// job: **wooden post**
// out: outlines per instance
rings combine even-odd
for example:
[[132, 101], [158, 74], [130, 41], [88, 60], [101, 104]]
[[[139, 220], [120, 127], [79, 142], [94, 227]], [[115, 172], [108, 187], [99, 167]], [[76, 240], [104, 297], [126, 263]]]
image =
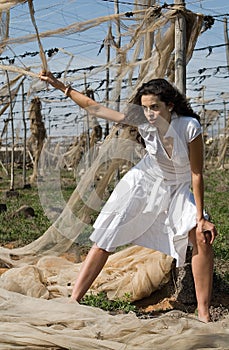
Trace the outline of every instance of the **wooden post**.
[[[107, 64], [109, 64], [110, 60], [110, 40], [112, 39], [111, 26], [109, 26], [107, 38], [106, 37], [105, 42], [107, 57]], [[109, 105], [109, 87], [110, 75], [110, 71], [108, 67], [106, 69], [106, 107], [110, 106]], [[105, 139], [109, 134], [109, 122], [107, 119], [106, 122], [104, 137]]]
[[[116, 21], [117, 38], [116, 43], [117, 43], [117, 47], [120, 48], [121, 46], [121, 36], [120, 25], [120, 21], [118, 17]], [[114, 0], [114, 10], [115, 14], [119, 14], [119, 0]]]
[[205, 164], [206, 154], [205, 144], [206, 128], [206, 123], [205, 106], [205, 88], [206, 88], [203, 84], [202, 89], [202, 112], [201, 114], [202, 118], [203, 134], [204, 147], [203, 152], [203, 156], [204, 162]]
[[219, 114], [218, 119], [217, 128], [218, 126], [217, 130], [218, 134], [217, 136], [218, 140], [219, 140], [221, 128], [220, 123], [220, 117], [221, 117]]
[[226, 102], [227, 101], [223, 100], [224, 112], [223, 111], [224, 117], [224, 136], [226, 139], [227, 135], [227, 129], [226, 131], [227, 127], [227, 111]]
[[224, 35], [225, 41], [226, 57], [227, 61], [228, 71], [229, 73], [229, 44], [228, 31], [227, 18], [224, 18]]
[[10, 187], [10, 191], [14, 191], [14, 154], [14, 149], [15, 145], [14, 140], [14, 124], [13, 115], [12, 98], [11, 94], [10, 83], [9, 78], [8, 71], [6, 71], [6, 75], [8, 87], [9, 96], [10, 106], [10, 112], [11, 130], [12, 135], [11, 152], [11, 172]]
[[[116, 30], [117, 36], [116, 43], [117, 49], [116, 53], [117, 61], [118, 65], [120, 62], [119, 58], [117, 54], [118, 52], [118, 48], [122, 47], [121, 46], [121, 35], [120, 24], [120, 20], [121, 19], [117, 18], [116, 23]], [[119, 0], [114, 0], [114, 8], [115, 14], [119, 14]], [[120, 93], [115, 102], [117, 102], [116, 108], [119, 112], [120, 108], [119, 104], [121, 99], [120, 95]], [[120, 85], [120, 82], [119, 83]]]
[[23, 151], [23, 188], [26, 188], [26, 162], [27, 144], [27, 139], [26, 122], [25, 116], [24, 101], [24, 83], [23, 81], [21, 86], [22, 94], [22, 115], [24, 130], [24, 134]]
[[202, 114], [201, 112], [202, 118], [203, 132], [203, 136], [204, 135], [206, 131], [206, 127], [205, 112], [205, 90], [206, 88], [203, 84], [202, 89]]
[[[116, 40], [117, 48], [120, 48], [121, 46], [121, 35], [120, 24], [120, 20], [118, 17], [116, 21], [116, 26], [117, 38]], [[114, 0], [114, 8], [115, 14], [119, 14], [119, 0]], [[120, 93], [116, 100], [117, 104], [116, 105], [116, 110], [120, 111], [120, 102], [121, 98]], [[120, 179], [120, 171], [118, 166], [116, 174], [116, 184]], [[119, 59], [117, 56], [117, 63], [119, 63]], [[118, 51], [119, 50], [115, 51], [118, 52]], [[119, 83], [120, 85], [120, 82]]]
[[9, 175], [9, 156], [8, 141], [8, 121], [10, 120], [6, 119], [8, 120], [4, 120], [4, 124], [5, 122], [4, 128], [6, 128], [6, 133], [5, 131], [6, 136], [5, 140], [6, 148], [6, 154], [5, 152], [6, 156], [5, 161], [7, 172]]
[[[185, 19], [181, 12], [178, 12], [177, 17], [175, 23], [175, 84], [181, 93], [185, 94], [186, 92], [186, 24]], [[185, 4], [184, 0], [174, 0], [174, 4], [179, 6], [181, 9], [185, 9]]]
[[[87, 162], [86, 162], [87, 164], [86, 168], [89, 168], [91, 165], [90, 147], [90, 134], [89, 119], [89, 115], [87, 110], [86, 112], [86, 124], [87, 129], [86, 133], [87, 141]], [[85, 91], [85, 95], [87, 95], [87, 82], [86, 73], [84, 73], [84, 79]]]

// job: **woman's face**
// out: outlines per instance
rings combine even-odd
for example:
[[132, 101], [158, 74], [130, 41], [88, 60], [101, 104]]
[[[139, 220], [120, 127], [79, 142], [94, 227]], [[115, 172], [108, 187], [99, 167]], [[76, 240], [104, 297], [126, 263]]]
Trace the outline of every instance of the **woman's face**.
[[154, 124], [159, 121], [161, 117], [162, 118], [168, 122], [169, 123], [170, 123], [171, 117], [171, 112], [173, 108], [173, 107], [172, 103], [168, 105], [161, 101], [158, 96], [151, 94], [153, 95], [143, 95], [141, 98], [141, 104], [143, 108], [144, 112], [146, 118], [150, 124]]

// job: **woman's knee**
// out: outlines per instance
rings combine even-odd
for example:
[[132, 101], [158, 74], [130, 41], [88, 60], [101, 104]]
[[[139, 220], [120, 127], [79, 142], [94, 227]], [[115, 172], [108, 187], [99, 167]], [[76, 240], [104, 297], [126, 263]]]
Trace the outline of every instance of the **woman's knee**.
[[104, 249], [99, 247], [95, 242], [92, 247], [92, 249], [94, 249], [99, 253], [100, 252], [102, 254], [109, 254], [107, 255], [112, 254], [110, 252]]
[[196, 246], [197, 242], [196, 241], [196, 228], [193, 228], [193, 229], [189, 231], [189, 241], [193, 244], [191, 245]]
[[195, 251], [196, 248], [199, 252], [199, 250], [205, 251], [209, 251], [208, 250], [212, 249], [210, 242], [211, 238], [209, 235], [205, 235], [205, 239], [206, 239], [204, 242], [203, 236], [197, 234], [196, 232], [196, 228], [193, 228], [189, 233], [189, 240], [192, 244]]

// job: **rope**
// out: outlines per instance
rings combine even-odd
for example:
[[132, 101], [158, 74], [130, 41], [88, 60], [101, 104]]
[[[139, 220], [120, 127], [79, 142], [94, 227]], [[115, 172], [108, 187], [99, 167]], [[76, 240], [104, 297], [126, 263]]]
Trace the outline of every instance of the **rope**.
[[36, 35], [39, 47], [40, 52], [40, 56], [42, 63], [42, 67], [45, 72], [49, 71], [48, 70], [47, 60], [46, 59], [43, 47], [40, 39], [38, 30], [35, 19], [35, 13], [33, 4], [33, 0], [28, 0], [29, 7], [31, 19], [36, 32]]

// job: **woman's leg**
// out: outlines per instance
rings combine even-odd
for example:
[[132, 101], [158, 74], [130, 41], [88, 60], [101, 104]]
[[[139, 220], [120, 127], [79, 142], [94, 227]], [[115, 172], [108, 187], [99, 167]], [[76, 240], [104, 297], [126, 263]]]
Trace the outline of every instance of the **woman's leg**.
[[80, 300], [84, 295], [90, 287], [102, 269], [106, 262], [110, 253], [100, 248], [95, 244], [94, 244], [88, 254], [85, 260], [82, 265], [81, 269], [75, 284], [72, 293], [71, 298], [77, 301], [81, 301]]
[[195, 285], [196, 294], [198, 311], [198, 316], [201, 321], [208, 322], [210, 321], [209, 309], [212, 291], [213, 273], [213, 252], [212, 245], [208, 242], [210, 242], [210, 234], [207, 238], [207, 243], [203, 243], [203, 241], [197, 239], [196, 234], [196, 229], [190, 230], [190, 240], [193, 245], [192, 262], [192, 268]]

